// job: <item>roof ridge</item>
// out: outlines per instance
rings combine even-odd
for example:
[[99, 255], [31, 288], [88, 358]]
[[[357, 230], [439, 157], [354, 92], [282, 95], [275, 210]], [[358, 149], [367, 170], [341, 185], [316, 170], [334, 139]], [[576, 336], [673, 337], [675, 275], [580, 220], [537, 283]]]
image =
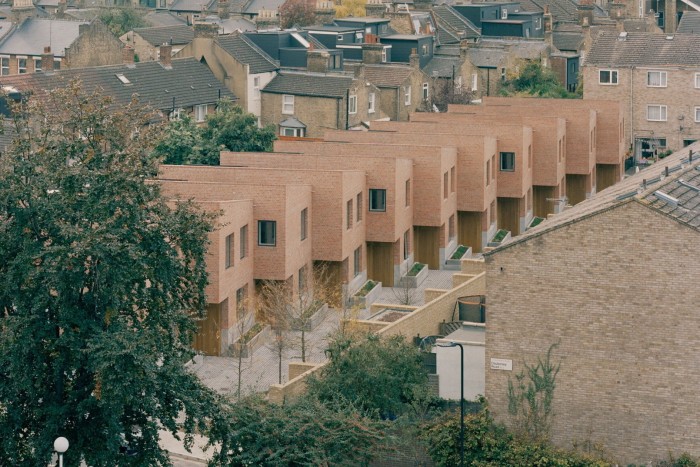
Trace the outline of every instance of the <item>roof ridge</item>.
[[239, 37], [247, 45], [258, 54], [272, 65], [277, 68], [279, 68], [279, 64], [268, 54], [256, 44], [251, 40], [242, 32], [236, 32], [230, 36], [234, 37]]

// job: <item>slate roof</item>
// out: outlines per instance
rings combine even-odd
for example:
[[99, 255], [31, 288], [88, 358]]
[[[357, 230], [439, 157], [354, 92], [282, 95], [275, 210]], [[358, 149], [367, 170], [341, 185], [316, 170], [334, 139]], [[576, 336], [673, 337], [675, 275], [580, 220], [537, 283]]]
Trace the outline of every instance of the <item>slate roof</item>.
[[572, 0], [532, 0], [522, 1], [520, 3], [522, 9], [526, 11], [544, 11], [545, 5], [549, 5], [554, 22], [578, 22], [578, 17], [577, 4]]
[[[123, 64], [79, 69], [63, 69], [50, 74], [40, 73], [17, 75], [0, 78], [0, 86], [10, 86], [21, 92], [36, 92], [58, 88], [65, 85], [74, 79], [80, 80], [87, 91], [100, 90], [105, 94], [113, 98], [115, 106], [128, 104], [135, 93], [139, 96], [140, 101], [159, 110], [168, 110], [174, 107], [185, 108], [200, 104], [214, 103], [221, 97], [236, 98], [223, 84], [219, 82], [206, 65], [193, 58], [172, 59], [172, 68], [166, 69], [159, 62], [153, 61], [142, 62], [129, 66]], [[123, 83], [117, 75], [123, 75], [128, 83]]]
[[682, 16], [677, 28], [677, 33], [683, 33], [700, 34], [700, 11], [685, 11]]
[[406, 66], [390, 64], [383, 65], [365, 65], [365, 77], [367, 81], [380, 88], [387, 87], [391, 87], [395, 88], [404, 85], [411, 75], [415, 70], [410, 66]]
[[170, 11], [195, 12], [207, 11], [211, 11], [216, 6], [217, 0], [175, 0], [169, 8]]
[[505, 59], [505, 51], [500, 48], [468, 48], [468, 56], [471, 63], [478, 68], [497, 68]]
[[186, 17], [180, 16], [174, 14], [169, 11], [158, 10], [148, 12], [145, 16], [146, 20], [155, 27], [164, 26], [170, 26], [186, 24]]
[[581, 33], [571, 32], [558, 32], [556, 31], [552, 33], [552, 38], [554, 47], [561, 51], [578, 51], [583, 44], [583, 36]]
[[0, 41], [0, 54], [33, 55], [37, 56], [42, 54], [44, 47], [50, 45], [55, 56], [60, 57], [65, 56], [65, 48], [69, 47], [79, 36], [79, 25], [84, 24], [90, 24], [86, 21], [61, 20], [51, 19], [53, 20], [29, 18], [17, 26]]
[[220, 36], [219, 41], [220, 47], [233, 57], [240, 63], [248, 64], [250, 69], [250, 73], [254, 74], [274, 71], [280, 68], [271, 57], [242, 34], [233, 34], [226, 36]]
[[243, 8], [243, 12], [247, 14], [257, 14], [260, 10], [264, 10], [277, 11], [278, 9], [286, 0], [252, 0]]
[[435, 78], [447, 78], [452, 79], [455, 70], [459, 70], [460, 65], [460, 61], [458, 57], [450, 56], [440, 56], [434, 55], [430, 61], [426, 65], [423, 69], [424, 72], [427, 76]]
[[[509, 247], [554, 230], [585, 219], [604, 211], [608, 210], [627, 202], [637, 202], [652, 209], [665, 214], [676, 220], [700, 231], [700, 170], [700, 143], [695, 143], [690, 146], [682, 149], [634, 175], [630, 176], [586, 200], [544, 221], [534, 228], [530, 229], [493, 251], [484, 254], [487, 256]], [[654, 193], [658, 190], [678, 200], [678, 206], [662, 201], [661, 197]], [[693, 150], [693, 164], [688, 164], [688, 151]], [[666, 166], [669, 170], [669, 178], [660, 179], [665, 172]], [[693, 186], [698, 187], [698, 191], [683, 185], [680, 180]], [[646, 180], [646, 190], [642, 184]]]
[[481, 33], [479, 28], [477, 27], [465, 17], [458, 13], [454, 8], [449, 5], [444, 4], [442, 5], [433, 6], [433, 13], [435, 18], [436, 18], [438, 30], [442, 28], [448, 29], [452, 34], [462, 39], [470, 39], [479, 37]]
[[174, 45], [181, 45], [188, 44], [194, 39], [194, 30], [189, 26], [182, 24], [182, 25], [141, 28], [134, 29], [134, 33], [139, 35], [150, 44], [157, 47], [164, 43], [170, 43]]
[[621, 40], [618, 32], [601, 31], [593, 42], [585, 61], [585, 65], [626, 67], [637, 66], [690, 65], [695, 66], [700, 65], [700, 35], [692, 34], [678, 34], [672, 35], [638, 32], [628, 32], [625, 40]]
[[348, 90], [352, 84], [353, 78], [348, 76], [310, 73], [295, 73], [287, 71], [279, 74], [269, 82], [262, 91], [271, 93], [299, 95], [317, 97], [342, 98], [346, 96]]
[[460, 42], [460, 38], [455, 34], [451, 32], [447, 29], [443, 27], [438, 26], [437, 33], [438, 44], [457, 44]]

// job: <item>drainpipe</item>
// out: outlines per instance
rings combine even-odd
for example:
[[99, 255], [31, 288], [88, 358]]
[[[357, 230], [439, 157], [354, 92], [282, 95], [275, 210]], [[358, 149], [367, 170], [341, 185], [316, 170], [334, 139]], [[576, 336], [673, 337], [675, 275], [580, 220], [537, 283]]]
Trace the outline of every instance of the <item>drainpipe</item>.
[[341, 99], [336, 99], [336, 129], [340, 129], [341, 128], [340, 123], [340, 115], [341, 107], [340, 105]]
[[346, 121], [345, 128], [347, 131], [349, 128], [349, 87], [346, 91], [346, 112], [345, 117]]
[[487, 68], [487, 96], [490, 96], [490, 68]]
[[401, 91], [401, 86], [399, 86], [395, 89], [397, 89], [396, 104], [396, 121], [400, 121], [400, 111]]
[[636, 163], [636, 150], [634, 142], [634, 90], [633, 75], [635, 67], [633, 65], [630, 69], [630, 145], [631, 143], [633, 161]]

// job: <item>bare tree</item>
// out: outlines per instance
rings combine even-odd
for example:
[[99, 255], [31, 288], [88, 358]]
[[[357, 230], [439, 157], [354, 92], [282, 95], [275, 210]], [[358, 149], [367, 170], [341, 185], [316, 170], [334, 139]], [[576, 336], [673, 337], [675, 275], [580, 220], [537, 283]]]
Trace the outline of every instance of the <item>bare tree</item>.
[[436, 111], [445, 112], [449, 104], [469, 104], [475, 99], [475, 93], [467, 88], [451, 79], [441, 79], [435, 78], [433, 81], [432, 92], [429, 98], [423, 101], [422, 105], [418, 109], [419, 111], [430, 112]]
[[411, 285], [406, 281], [401, 281], [398, 286], [391, 289], [394, 297], [400, 305], [410, 306], [417, 302], [418, 296], [418, 291], [416, 288], [408, 286]]
[[292, 322], [290, 314], [290, 304], [293, 300], [293, 289], [289, 281], [264, 280], [261, 285], [258, 292], [259, 315], [262, 320], [271, 326], [273, 333], [273, 340], [268, 346], [276, 355], [278, 363], [278, 382], [282, 385], [282, 364], [287, 351], [295, 345], [293, 338], [290, 334], [291, 326]]
[[237, 316], [237, 320], [235, 328], [239, 337], [233, 353], [235, 365], [236, 386], [235, 397], [240, 401], [242, 394], [242, 387], [243, 375], [253, 364], [253, 352], [245, 350], [252, 336], [249, 333], [254, 316], [249, 299], [246, 299], [243, 303], [238, 305]]

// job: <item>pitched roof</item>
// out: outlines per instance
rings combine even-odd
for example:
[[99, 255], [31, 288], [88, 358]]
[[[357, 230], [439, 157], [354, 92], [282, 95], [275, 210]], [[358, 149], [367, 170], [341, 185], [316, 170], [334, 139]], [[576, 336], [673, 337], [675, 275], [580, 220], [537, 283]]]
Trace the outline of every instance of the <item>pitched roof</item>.
[[278, 9], [286, 0], [251, 0], [243, 9], [243, 13], [250, 14], [257, 14], [260, 10], [264, 10], [277, 11]]
[[700, 11], [685, 11], [682, 16], [677, 28], [677, 33], [683, 33], [700, 34]]
[[429, 77], [438, 78], [453, 78], [453, 77], [460, 66], [460, 62], [459, 57], [453, 56], [442, 56], [434, 55], [423, 69], [424, 73]]
[[544, 11], [545, 6], [548, 5], [554, 21], [557, 22], [577, 22], [578, 20], [577, 2], [573, 0], [521, 0], [520, 4], [522, 9], [526, 11]]
[[150, 11], [151, 12], [146, 13], [145, 18], [147, 21], [155, 27], [164, 26], [182, 25], [187, 23], [186, 17], [180, 16], [174, 14], [169, 11], [160, 10]]
[[262, 91], [271, 93], [336, 98], [343, 98], [352, 84], [353, 78], [348, 76], [314, 73], [298, 73], [286, 71], [279, 74], [269, 82]]
[[142, 28], [138, 28], [134, 29], [134, 33], [136, 33], [150, 44], [157, 47], [165, 43], [169, 43], [175, 45], [181, 45], [188, 44], [194, 39], [194, 30], [189, 26], [185, 24], [181, 24], [179, 25]]
[[219, 37], [219, 46], [238, 61], [238, 62], [249, 65], [250, 73], [254, 74], [274, 71], [278, 69], [279, 67], [272, 58], [243, 34], [234, 34], [226, 36]]
[[554, 47], [561, 51], [578, 51], [583, 44], [583, 34], [574, 32], [558, 32], [556, 31], [552, 33], [552, 38]]
[[366, 80], [378, 87], [398, 87], [404, 85], [414, 71], [416, 70], [410, 66], [394, 64], [383, 64], [379, 65], [365, 65], [365, 69], [364, 71]]
[[5, 37], [0, 43], [0, 54], [33, 55], [37, 56], [42, 54], [45, 47], [50, 45], [55, 56], [61, 57], [65, 56], [65, 48], [69, 47], [79, 36], [79, 25], [90, 23], [83, 21], [28, 18], [9, 33]]
[[700, 65], [700, 35], [692, 34], [678, 34], [672, 35], [638, 32], [628, 32], [624, 41], [618, 32], [601, 31], [594, 41], [585, 62], [586, 65], [627, 67], [634, 66], [687, 65]]
[[[645, 169], [629, 177], [582, 202], [546, 220], [491, 252], [484, 255], [490, 255], [551, 231], [585, 219], [618, 206], [626, 202], [636, 201], [650, 208], [667, 215], [700, 231], [700, 191], [683, 185], [680, 181], [690, 184], [700, 189], [700, 153], [700, 143], [694, 143]], [[662, 200], [659, 191], [678, 200], [677, 206]], [[693, 152], [693, 164], [688, 164], [688, 156], [689, 150]], [[671, 177], [661, 180], [667, 166]]]
[[479, 37], [481, 33], [479, 28], [449, 5], [443, 4], [432, 7], [436, 20], [438, 29], [443, 28], [447, 29], [453, 34], [462, 39], [469, 39]]
[[468, 56], [471, 63], [475, 66], [481, 68], [497, 68], [505, 59], [506, 53], [504, 49], [500, 48], [480, 48], [473, 47], [468, 49]]
[[199, 12], [204, 11], [211, 11], [214, 7], [217, 1], [218, 0], [175, 0], [169, 8], [170, 11]]
[[0, 78], [0, 86], [14, 88], [21, 92], [36, 92], [53, 89], [63, 86], [76, 78], [83, 83], [83, 88], [88, 91], [100, 90], [113, 98], [115, 105], [127, 105], [136, 93], [141, 101], [159, 110], [168, 110], [174, 107], [185, 108], [200, 104], [214, 103], [221, 97], [236, 98], [229, 90], [219, 82], [206, 65], [193, 58], [173, 59], [171, 68], [164, 68], [159, 62], [151, 61], [137, 63], [130, 67], [123, 64], [79, 69], [65, 69], [50, 73], [37, 73], [11, 76]]

